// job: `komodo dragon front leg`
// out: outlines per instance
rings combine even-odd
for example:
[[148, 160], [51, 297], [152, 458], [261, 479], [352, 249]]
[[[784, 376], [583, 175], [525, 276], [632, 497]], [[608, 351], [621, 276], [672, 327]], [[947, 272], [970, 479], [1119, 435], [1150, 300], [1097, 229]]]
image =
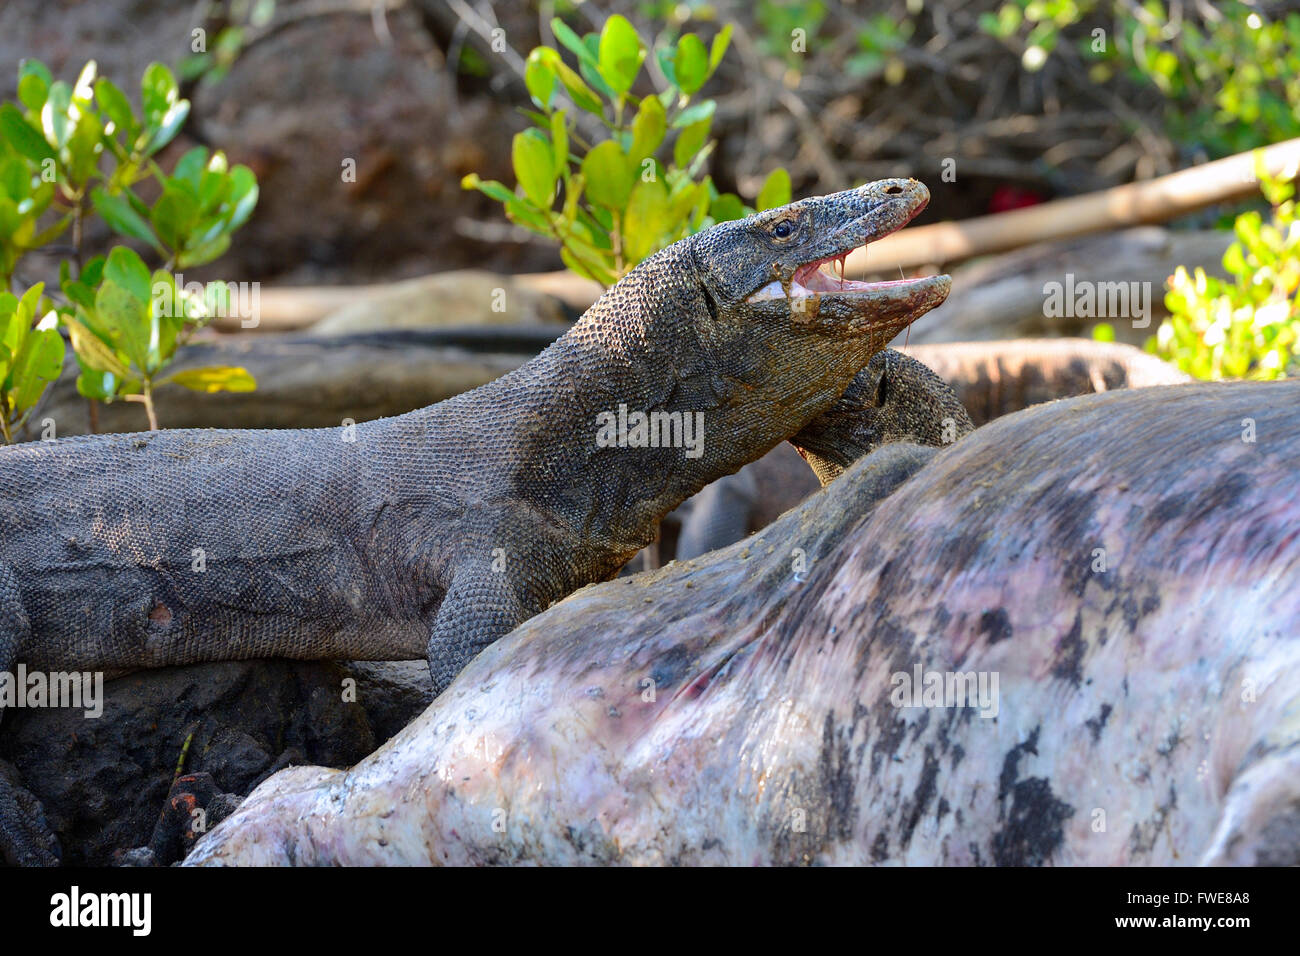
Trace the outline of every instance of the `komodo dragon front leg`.
[[[123, 670], [246, 658], [401, 659], [427, 654], [435, 689], [442, 690], [477, 651], [572, 590], [611, 577], [652, 538], [661, 518], [703, 486], [757, 458], [829, 409], [871, 357], [907, 325], [946, 298], [951, 282], [945, 275], [883, 283], [841, 282], [818, 267], [906, 225], [929, 201], [925, 186], [910, 180], [885, 180], [714, 226], [652, 255], [603, 295], [571, 329], [530, 362], [485, 386], [412, 413], [341, 429], [274, 431], [174, 430], [144, 435], [85, 436], [0, 449], [0, 565], [12, 570], [5, 600], [14, 621], [0, 637], [29, 668]], [[0, 853], [25, 860], [6, 825], [0, 820]]]

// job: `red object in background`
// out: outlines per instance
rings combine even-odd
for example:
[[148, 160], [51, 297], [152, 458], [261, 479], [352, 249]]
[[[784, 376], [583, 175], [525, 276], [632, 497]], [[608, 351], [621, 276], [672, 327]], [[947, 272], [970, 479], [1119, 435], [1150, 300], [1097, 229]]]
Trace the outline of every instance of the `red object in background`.
[[1001, 185], [994, 190], [987, 207], [989, 213], [998, 213], [1026, 207], [1042, 203], [1046, 197], [1035, 190], [1023, 187], [1011, 185]]

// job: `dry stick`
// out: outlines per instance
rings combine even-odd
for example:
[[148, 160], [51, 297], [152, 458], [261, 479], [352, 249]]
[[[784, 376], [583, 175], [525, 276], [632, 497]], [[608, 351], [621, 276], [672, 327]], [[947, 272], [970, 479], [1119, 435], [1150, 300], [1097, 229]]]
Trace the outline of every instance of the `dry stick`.
[[[1257, 194], [1252, 151], [1146, 181], [1003, 213], [906, 229], [871, 244], [871, 253], [876, 262], [898, 263], [905, 268], [957, 262], [975, 256], [1005, 251], [1028, 245], [1145, 224], [1162, 222], [1213, 204]], [[1300, 166], [1300, 137], [1262, 149], [1266, 168], [1274, 176], [1294, 177]], [[870, 271], [865, 248], [851, 253], [848, 266], [861, 272]]]

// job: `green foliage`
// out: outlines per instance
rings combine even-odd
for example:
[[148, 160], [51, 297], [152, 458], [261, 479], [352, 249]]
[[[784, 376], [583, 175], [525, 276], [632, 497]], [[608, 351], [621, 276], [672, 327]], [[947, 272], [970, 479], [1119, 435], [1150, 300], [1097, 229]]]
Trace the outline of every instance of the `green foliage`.
[[[651, 51], [628, 20], [616, 14], [607, 20], [601, 33], [580, 37], [557, 17], [551, 25], [558, 42], [575, 58], [575, 70], [555, 47], [534, 48], [526, 60], [525, 83], [536, 110], [524, 111], [534, 125], [514, 137], [511, 154], [517, 188], [471, 174], [462, 182], [503, 204], [507, 217], [524, 228], [560, 242], [562, 259], [571, 270], [609, 286], [654, 252], [717, 221], [739, 218], [754, 212], [733, 194], [720, 193], [703, 170], [714, 144], [709, 138], [716, 102], [694, 97], [716, 70], [728, 46], [732, 28], [724, 27], [708, 46], [695, 34], [686, 34]], [[783, 169], [770, 174], [759, 194], [759, 209], [790, 202], [790, 179]], [[632, 92], [650, 55], [669, 85], [660, 93], [638, 97]], [[579, 135], [574, 111], [592, 116], [609, 136], [589, 144]]]
[[271, 23], [276, 11], [276, 0], [225, 0], [224, 4], [208, 6], [208, 16], [216, 16], [220, 21], [209, 39], [208, 28], [197, 28], [191, 32], [191, 53], [179, 62], [177, 69], [183, 81], [216, 83], [223, 79], [257, 34]]
[[796, 68], [817, 36], [828, 14], [828, 7], [824, 0], [758, 0], [754, 11], [755, 18], [763, 31], [757, 42], [764, 55], [782, 59], [790, 68]]
[[1270, 223], [1254, 210], [1238, 216], [1234, 228], [1237, 239], [1224, 254], [1223, 265], [1231, 278], [1224, 280], [1208, 276], [1199, 267], [1192, 276], [1181, 265], [1168, 283], [1165, 301], [1171, 314], [1146, 345], [1146, 350], [1176, 363], [1178, 367], [1197, 378], [1216, 380], [1226, 378], [1275, 379], [1300, 372], [1300, 221], [1295, 202], [1295, 182], [1270, 178], [1258, 158], [1256, 167], [1263, 193], [1274, 208]]
[[59, 375], [65, 355], [65, 344], [56, 327], [56, 318], [50, 314], [36, 322], [38, 305], [43, 291], [43, 285], [38, 283], [18, 298], [8, 291], [0, 292], [0, 432], [7, 444], [16, 429], [22, 426], [47, 384]]
[[105, 257], [94, 257], [76, 280], [64, 270], [62, 287], [73, 308], [62, 317], [73, 344], [80, 370], [76, 387], [87, 398], [110, 401], [118, 397], [146, 401], [155, 386], [169, 382], [200, 391], [251, 391], [256, 384], [243, 368], [217, 367], [189, 370], [171, 375], [162, 374], [187, 336], [213, 314], [221, 285], [206, 286], [201, 298], [178, 286], [174, 276], [166, 270], [151, 271], [138, 254], [125, 246], [117, 246]]
[[1171, 136], [1182, 142], [1207, 146], [1212, 155], [1224, 155], [1300, 135], [1300, 12], [1271, 15], [1265, 6], [1233, 0], [1202, 7], [1186, 6], [1171, 20], [1169, 5], [1158, 0], [1136, 3], [1094, 0], [1008, 0], [995, 13], [982, 13], [978, 23], [984, 32], [1021, 45], [1023, 66], [1032, 72], [1043, 67], [1065, 33], [1081, 23], [1090, 28], [1086, 35], [1079, 31], [1079, 50], [1091, 62], [1094, 81], [1104, 82], [1120, 70], [1159, 89], [1168, 99], [1167, 123]]
[[[71, 231], [73, 258], [60, 263], [60, 295], [43, 297], [39, 284], [29, 305], [3, 311], [8, 300], [0, 297], [0, 322], [32, 322], [53, 312], [67, 330], [81, 369], [77, 387], [87, 397], [109, 401], [120, 398], [143, 402], [153, 425], [152, 386], [167, 380], [208, 392], [220, 381], [238, 390], [252, 386], [244, 370], [213, 370], [209, 375], [168, 378], [161, 374], [187, 336], [213, 316], [214, 297], [177, 294], [172, 269], [200, 266], [217, 258], [230, 246], [232, 233], [250, 217], [259, 196], [255, 176], [246, 166], [230, 167], [223, 153], [196, 147], [183, 155], [169, 175], [152, 158], [176, 137], [190, 110], [170, 70], [155, 62], [144, 71], [140, 87], [140, 109], [137, 113], [125, 93], [107, 78], [97, 78], [95, 62], [87, 63], [73, 85], [55, 79], [42, 63], [29, 59], [19, 68], [18, 101], [0, 104], [0, 292], [8, 296], [20, 258]], [[12, 352], [2, 413], [7, 440], [43, 389], [58, 330], [50, 326], [12, 334], [15, 344], [30, 343], [29, 353]], [[79, 266], [84, 220], [95, 213], [116, 233], [151, 249], [163, 266], [153, 271], [126, 245]], [[149, 205], [134, 192], [138, 184], [152, 181], [158, 197]]]
[[914, 32], [914, 23], [909, 19], [898, 21], [886, 14], [880, 14], [870, 18], [857, 35], [858, 51], [845, 62], [845, 70], [850, 75], [866, 79], [882, 74], [890, 85], [897, 85], [905, 79], [906, 69], [904, 62], [895, 54], [906, 46]]

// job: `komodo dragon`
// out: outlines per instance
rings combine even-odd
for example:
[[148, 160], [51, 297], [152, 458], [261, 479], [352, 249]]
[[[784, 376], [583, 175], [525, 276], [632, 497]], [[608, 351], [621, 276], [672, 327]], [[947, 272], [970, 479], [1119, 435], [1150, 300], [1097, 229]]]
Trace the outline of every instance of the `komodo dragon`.
[[[601, 297], [571, 329], [526, 365], [478, 389], [408, 414], [343, 428], [280, 431], [180, 430], [149, 434], [88, 436], [0, 449], [0, 672], [21, 661], [34, 671], [118, 670], [227, 659], [407, 659], [426, 656], [436, 689], [443, 689], [476, 653], [554, 601], [588, 583], [609, 578], [653, 537], [658, 519], [709, 482], [755, 459], [829, 409], [871, 357], [910, 322], [947, 298], [947, 275], [876, 283], [846, 282], [820, 272], [819, 267], [902, 227], [929, 202], [926, 187], [911, 180], [885, 180], [717, 225], [651, 256]], [[49, 844], [0, 772], [0, 852], [19, 862], [56, 862]], [[667, 447], [633, 428], [610, 438], [609, 420], [629, 410], [679, 425]], [[685, 425], [703, 422], [692, 448]]]

